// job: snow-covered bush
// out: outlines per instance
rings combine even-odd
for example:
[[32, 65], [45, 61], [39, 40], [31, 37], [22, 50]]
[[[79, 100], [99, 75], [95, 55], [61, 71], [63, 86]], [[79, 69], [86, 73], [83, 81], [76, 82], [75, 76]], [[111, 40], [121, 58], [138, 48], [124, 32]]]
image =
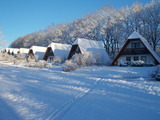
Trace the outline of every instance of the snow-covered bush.
[[[79, 68], [86, 66], [90, 66], [95, 64], [97, 61], [93, 56], [94, 55], [90, 52], [88, 52], [84, 54], [75, 54], [72, 58], [71, 60], [67, 60], [63, 66], [63, 70], [66, 71], [71, 71], [76, 69]], [[98, 58], [97, 55], [96, 57]]]
[[152, 63], [145, 63], [144, 61], [140, 60], [138, 61], [128, 61], [122, 62], [122, 61], [118, 64], [121, 66], [154, 66], [154, 64]]
[[28, 62], [36, 62], [37, 61], [35, 56], [28, 56], [27, 59]]
[[29, 67], [42, 68], [48, 68], [52, 67], [52, 64], [47, 62], [43, 60], [39, 60], [38, 62], [30, 62], [26, 63], [26, 66]]
[[2, 53], [1, 51], [0, 56], [0, 61], [3, 61], [14, 62], [15, 58], [13, 55], [10, 55], [6, 53]]
[[63, 71], [67, 72], [75, 70], [80, 67], [79, 66], [79, 65], [71, 60], [66, 60], [64, 65], [63, 66]]
[[22, 54], [18, 53], [15, 57], [14, 62], [14, 64], [20, 65], [21, 64], [22, 65], [26, 63], [26, 60]]
[[97, 60], [94, 58], [92, 53], [91, 52], [87, 52], [84, 54], [75, 54], [72, 58], [72, 60], [76, 63], [81, 66], [90, 66], [96, 63]]
[[26, 64], [26, 60], [24, 59], [19, 60], [15, 59], [14, 60], [14, 64], [19, 65], [25, 65]]
[[145, 64], [145, 62], [140, 60], [138, 61], [131, 61], [131, 66], [141, 66]]
[[61, 57], [54, 57], [53, 60], [53, 62], [61, 63], [62, 61]]

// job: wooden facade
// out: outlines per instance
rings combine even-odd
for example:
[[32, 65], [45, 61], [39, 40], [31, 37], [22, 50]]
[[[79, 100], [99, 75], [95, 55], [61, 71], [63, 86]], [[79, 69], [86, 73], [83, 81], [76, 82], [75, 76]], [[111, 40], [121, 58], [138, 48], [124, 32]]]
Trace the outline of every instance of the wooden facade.
[[[152, 52], [150, 51], [151, 49], [148, 49], [148, 45], [151, 48], [151, 47], [147, 41], [146, 40], [144, 44], [144, 42], [142, 42], [141, 38], [136, 38], [132, 39], [128, 39], [123, 46], [120, 51], [112, 62], [111, 65], [119, 65], [119, 61], [123, 61], [124, 63], [124, 59], [122, 59], [121, 59], [123, 55], [123, 58], [125, 57], [126, 62], [127, 61], [131, 61], [131, 57], [133, 61], [136, 60], [134, 61], [139, 60], [144, 60], [142, 61], [147, 62], [147, 59], [151, 59], [149, 60], [151, 61], [155, 64], [159, 64], [159, 62], [157, 58], [156, 59], [155, 54], [151, 54], [154, 52], [152, 50]], [[145, 43], [147, 42], [147, 46]]]
[[53, 58], [54, 56], [54, 55], [53, 51], [51, 47], [48, 47], [43, 58], [43, 60], [47, 61], [48, 58], [52, 56]]
[[72, 56], [76, 54], [77, 52], [77, 54], [81, 54], [81, 51], [77, 43], [76, 45], [72, 45], [72, 47], [68, 56], [68, 60], [72, 58]]

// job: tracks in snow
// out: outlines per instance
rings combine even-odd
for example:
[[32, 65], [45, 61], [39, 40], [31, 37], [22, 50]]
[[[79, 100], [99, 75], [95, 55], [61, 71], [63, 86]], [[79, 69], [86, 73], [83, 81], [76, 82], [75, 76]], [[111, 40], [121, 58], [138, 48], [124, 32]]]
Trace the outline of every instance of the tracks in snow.
[[[59, 108], [49, 116], [46, 120], [61, 120], [63, 117], [64, 119], [64, 117], [70, 109], [82, 99], [84, 98], [89, 94], [96, 88], [99, 83], [101, 78], [97, 78], [99, 79], [96, 79], [96, 81], [93, 86], [90, 86], [92, 87], [88, 89], [83, 92], [78, 94], [72, 99], [66, 102]], [[92, 79], [94, 78], [89, 78]]]

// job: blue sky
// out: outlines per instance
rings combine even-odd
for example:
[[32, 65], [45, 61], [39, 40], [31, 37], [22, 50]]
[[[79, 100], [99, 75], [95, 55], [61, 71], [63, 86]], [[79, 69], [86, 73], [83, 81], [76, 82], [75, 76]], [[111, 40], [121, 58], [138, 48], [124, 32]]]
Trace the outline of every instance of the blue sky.
[[3, 34], [6, 36], [5, 39], [6, 40], [8, 45], [12, 42], [19, 37], [26, 35], [33, 32], [36, 32], [45, 28], [53, 23], [57, 24], [62, 23], [71, 22], [76, 19], [80, 18], [83, 16], [94, 12], [100, 8], [105, 5], [109, 5], [113, 7], [114, 8], [119, 8], [123, 7], [130, 6], [135, 2], [138, 1], [144, 4], [149, 2], [151, 0], [0, 0], [0, 30], [2, 30]]

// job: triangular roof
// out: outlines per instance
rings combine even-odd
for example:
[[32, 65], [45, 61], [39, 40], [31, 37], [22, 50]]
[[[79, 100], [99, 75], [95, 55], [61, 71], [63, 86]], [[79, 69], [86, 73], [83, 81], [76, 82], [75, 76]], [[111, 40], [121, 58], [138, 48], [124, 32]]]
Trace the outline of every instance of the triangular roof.
[[29, 48], [20, 48], [19, 51], [21, 54], [24, 54], [29, 52]]
[[32, 50], [34, 55], [37, 55], [39, 60], [41, 60], [43, 58], [44, 54], [46, 51], [47, 47], [37, 46], [33, 46], [29, 49]]
[[55, 57], [59, 57], [63, 59], [66, 59], [68, 55], [71, 48], [71, 45], [66, 44], [54, 43], [50, 43], [52, 44], [48, 45], [48, 47], [51, 47]]
[[142, 43], [147, 49], [159, 64], [160, 62], [160, 58], [157, 54], [149, 44], [145, 38], [141, 36], [138, 32], [134, 31], [128, 38], [124, 45], [123, 46], [120, 51], [115, 58], [112, 63], [112, 66], [116, 60], [117, 61], [120, 56], [120, 55], [123, 51], [125, 47], [127, 47], [129, 41], [132, 40], [137, 39], [141, 41]]
[[19, 50], [19, 48], [6, 48], [6, 52], [10, 51], [10, 53], [14, 52], [12, 53], [17, 54]]
[[91, 40], [80, 38], [79, 38], [72, 44], [74, 45], [78, 44], [79, 47], [82, 53], [82, 54], [88, 51], [88, 50], [94, 52], [94, 50], [99, 49], [104, 49], [104, 48], [100, 42], [99, 41]]
[[34, 54], [37, 52], [45, 52], [47, 47], [37, 46], [33, 46], [29, 49], [32, 50]]
[[78, 45], [81, 52], [83, 54], [87, 52], [91, 52], [95, 54], [96, 53], [100, 53], [101, 54], [100, 59], [101, 59], [101, 63], [105, 63], [104, 62], [108, 64], [110, 61], [110, 59], [104, 47], [100, 41], [91, 40], [80, 38], [79, 38], [72, 44], [74, 45]]

